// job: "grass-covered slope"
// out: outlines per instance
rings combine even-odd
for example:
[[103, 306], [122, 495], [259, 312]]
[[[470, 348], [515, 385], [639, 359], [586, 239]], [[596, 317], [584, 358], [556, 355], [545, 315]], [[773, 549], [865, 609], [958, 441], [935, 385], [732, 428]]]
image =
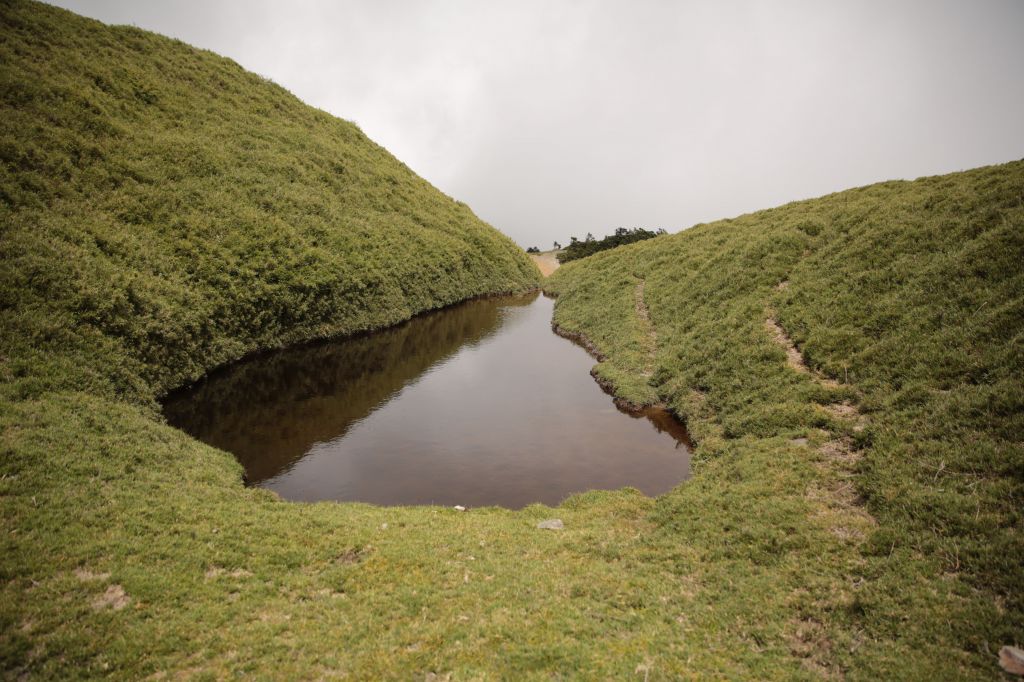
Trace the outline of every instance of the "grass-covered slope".
[[[555, 274], [560, 324], [589, 336], [609, 358], [600, 372], [636, 401], [664, 399], [686, 416], [699, 442], [696, 477], [657, 501], [628, 490], [579, 495], [557, 508], [457, 510], [284, 503], [265, 491], [243, 488], [235, 459], [168, 426], [153, 407], [156, 396], [253, 349], [378, 326], [478, 293], [530, 287], [537, 274], [516, 247], [422, 181], [348, 124], [316, 111], [226, 60], [135, 29], [106, 27], [46, 6], [0, 2], [0, 664], [4, 678], [622, 679], [993, 678], [997, 647], [1021, 639], [1021, 287], [1022, 163], [914, 183], [890, 183], [797, 204], [594, 256]], [[538, 520], [563, 518], [565, 531], [538, 531]]]
[[594, 371], [634, 403], [664, 401], [686, 419], [698, 442], [695, 480], [659, 500], [653, 523], [711, 566], [742, 565], [729, 576], [730, 588], [751, 600], [751, 610], [766, 609], [746, 640], [750, 647], [770, 647], [772, 621], [788, 631], [792, 650], [814, 669], [866, 678], [933, 679], [997, 676], [996, 654], [1001, 645], [1024, 643], [1024, 161], [945, 176], [878, 184], [697, 227], [565, 265], [545, 285], [560, 296], [555, 321], [569, 332], [585, 335], [606, 358]]
[[475, 217], [468, 207], [442, 194], [366, 137], [354, 125], [307, 106], [281, 88], [219, 56], [136, 28], [107, 26], [46, 5], [17, 1], [0, 4], [0, 318], [9, 396], [21, 398], [64, 389], [145, 400], [254, 349], [393, 324], [416, 313], [486, 293], [534, 287], [537, 271], [511, 241]]

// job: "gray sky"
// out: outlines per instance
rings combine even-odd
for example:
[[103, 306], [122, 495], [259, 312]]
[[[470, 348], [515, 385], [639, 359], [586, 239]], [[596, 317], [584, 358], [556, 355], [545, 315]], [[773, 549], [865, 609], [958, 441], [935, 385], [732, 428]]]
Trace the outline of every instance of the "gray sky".
[[109, 23], [134, 24], [228, 56], [246, 68], [269, 77], [309, 103], [358, 124], [371, 137], [445, 192], [468, 203], [480, 216], [527, 247], [591, 233], [601, 236], [620, 226], [677, 229], [875, 181], [942, 173], [1024, 158], [1024, 0], [901, 1], [654, 1], [456, 0], [432, 2], [381, 0], [184, 0], [176, 2], [125, 0], [63, 0], [54, 3]]

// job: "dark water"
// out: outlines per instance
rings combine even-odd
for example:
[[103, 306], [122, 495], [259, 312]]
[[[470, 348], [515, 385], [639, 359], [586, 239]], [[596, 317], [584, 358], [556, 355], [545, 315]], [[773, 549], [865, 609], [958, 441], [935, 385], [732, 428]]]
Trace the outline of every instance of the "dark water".
[[621, 412], [588, 374], [593, 361], [585, 351], [550, 331], [553, 302], [536, 295], [478, 300], [416, 318], [400, 326], [367, 336], [268, 354], [230, 367], [165, 402], [168, 421], [202, 441], [236, 454], [250, 482], [274, 490], [286, 499], [362, 501], [386, 505], [425, 504], [520, 507], [533, 502], [555, 504], [574, 492], [633, 486], [650, 495], [662, 494], [687, 477], [689, 455], [685, 431], [669, 414], [655, 410], [639, 416]]

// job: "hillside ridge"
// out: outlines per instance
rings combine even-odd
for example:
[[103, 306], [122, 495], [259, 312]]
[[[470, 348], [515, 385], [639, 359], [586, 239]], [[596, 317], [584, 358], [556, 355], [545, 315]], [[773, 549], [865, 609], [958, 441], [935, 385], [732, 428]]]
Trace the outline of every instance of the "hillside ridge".
[[[777, 561], [812, 561], [818, 568], [813, 582], [775, 586], [781, 599], [801, 593], [817, 605], [791, 625], [792, 649], [812, 671], [880, 678], [929, 676], [985, 677], [997, 672], [995, 651], [1024, 637], [1024, 449], [1023, 394], [1024, 360], [1024, 160], [942, 176], [871, 185], [699, 226], [566, 264], [543, 283], [558, 299], [554, 322], [568, 333], [587, 339], [601, 358], [593, 374], [631, 404], [665, 403], [685, 420], [697, 443], [694, 481], [712, 485], [722, 476], [742, 478], [744, 494], [764, 499], [775, 511], [759, 510], [732, 529], [733, 543], [768, 542], [777, 528], [787, 528], [789, 537], [770, 540]], [[707, 501], [693, 482], [658, 500], [660, 522], [691, 534], [706, 531], [706, 524], [683, 521], [679, 516]], [[735, 490], [723, 488], [720, 503], [743, 508]], [[636, 282], [644, 282], [645, 313], [636, 306]], [[648, 325], [657, 339], [652, 372]], [[828, 532], [808, 545], [812, 527]]]
[[0, 7], [2, 78], [0, 132], [0, 209], [3, 219], [4, 346], [12, 358], [33, 356], [31, 377], [16, 382], [15, 395], [38, 395], [42, 390], [73, 386], [112, 395], [160, 393], [253, 350], [392, 325], [417, 313], [483, 294], [535, 287], [538, 273], [518, 247], [459, 203], [441, 193], [349, 123], [306, 105], [274, 84], [213, 53], [131, 27], [109, 27], [50, 6], [19, 0]]

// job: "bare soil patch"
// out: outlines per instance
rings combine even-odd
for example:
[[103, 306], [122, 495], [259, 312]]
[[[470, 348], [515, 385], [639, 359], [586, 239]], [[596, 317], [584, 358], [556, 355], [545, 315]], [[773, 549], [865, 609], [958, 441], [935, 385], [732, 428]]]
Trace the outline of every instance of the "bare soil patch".
[[108, 608], [117, 611], [122, 609], [129, 604], [130, 598], [125, 592], [122, 586], [117, 584], [109, 586], [104, 593], [93, 600], [92, 607], [96, 611]]
[[550, 251], [537, 254], [530, 254], [531, 258], [538, 267], [544, 277], [550, 276], [560, 265], [557, 259], [557, 255], [560, 251]]

